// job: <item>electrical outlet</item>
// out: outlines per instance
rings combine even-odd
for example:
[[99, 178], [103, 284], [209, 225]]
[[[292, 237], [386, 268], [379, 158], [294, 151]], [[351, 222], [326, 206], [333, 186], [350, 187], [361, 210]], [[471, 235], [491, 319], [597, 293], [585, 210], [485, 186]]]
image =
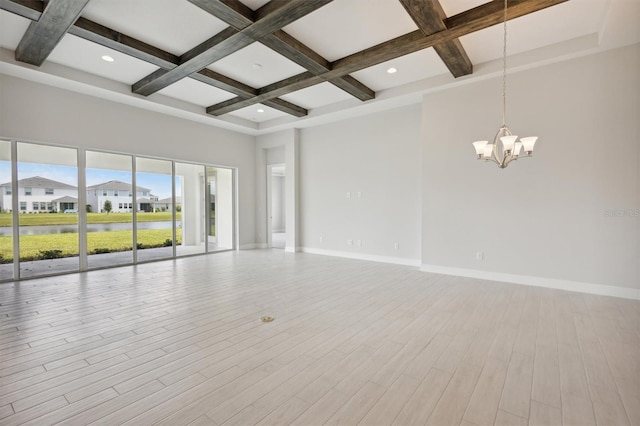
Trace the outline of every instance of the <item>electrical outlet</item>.
[[320, 236], [319, 239], [320, 243], [323, 243], [324, 239], [323, 236]]
[[480, 251], [479, 250], [476, 254], [476, 260], [482, 261], [484, 258], [484, 252]]
[[353, 244], [353, 240], [349, 239], [347, 241], [347, 245], [350, 246], [354, 245]]
[[399, 244], [397, 241], [393, 246], [394, 250], [398, 250], [399, 248]]
[[362, 197], [362, 192], [360, 191], [357, 192], [357, 197], [360, 198]]
[[356, 243], [358, 247], [361, 247], [362, 245], [362, 240], [357, 240]]
[[351, 198], [351, 192], [346, 192], [346, 198]]

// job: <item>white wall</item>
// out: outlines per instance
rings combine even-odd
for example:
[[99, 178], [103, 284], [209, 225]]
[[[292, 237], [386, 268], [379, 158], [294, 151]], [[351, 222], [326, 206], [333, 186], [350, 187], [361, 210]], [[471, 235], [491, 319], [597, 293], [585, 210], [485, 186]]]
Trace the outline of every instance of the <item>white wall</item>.
[[[425, 96], [423, 103], [423, 169], [422, 262], [426, 271], [443, 267], [451, 272], [500, 279], [499, 275], [483, 274], [498, 272], [510, 280], [555, 285], [598, 292], [609, 286], [640, 289], [640, 44], [513, 74], [508, 76], [508, 107], [507, 122], [514, 134], [539, 136], [534, 158], [518, 160], [502, 171], [494, 165], [476, 160], [471, 142], [480, 139], [492, 139], [501, 122], [501, 79], [488, 80]], [[624, 209], [623, 217], [610, 217], [608, 211]], [[484, 260], [476, 260], [477, 251], [484, 251]], [[522, 277], [541, 277], [528, 280]]]
[[284, 146], [280, 146], [272, 148], [266, 149], [266, 164], [268, 165], [281, 164], [285, 163], [285, 150]]
[[238, 168], [240, 245], [255, 243], [255, 137], [245, 135], [125, 105], [7, 76], [1, 75], [2, 96], [0, 96], [0, 137], [11, 138], [118, 152], [138, 154]]
[[[420, 106], [414, 105], [349, 120], [301, 130], [300, 165], [301, 235], [305, 250], [395, 261], [418, 264], [420, 255]], [[347, 240], [352, 240], [352, 245], [347, 245]], [[394, 243], [398, 243], [398, 249], [394, 249]]]

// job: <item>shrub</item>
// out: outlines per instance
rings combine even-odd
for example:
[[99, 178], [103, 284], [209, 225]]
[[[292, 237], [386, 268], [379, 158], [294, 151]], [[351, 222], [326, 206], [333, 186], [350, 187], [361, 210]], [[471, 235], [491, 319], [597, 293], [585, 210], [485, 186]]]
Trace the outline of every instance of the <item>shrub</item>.
[[181, 205], [176, 205], [175, 209], [177, 213], [178, 212], [181, 212]]
[[96, 248], [94, 251], [95, 254], [100, 254], [109, 253], [112, 251], [108, 248]]
[[55, 259], [61, 258], [63, 257], [62, 252], [63, 251], [55, 249], [53, 250], [40, 250], [38, 256], [37, 254], [36, 259], [40, 260]]
[[164, 247], [169, 247], [173, 246], [173, 243], [171, 239], [166, 239], [163, 244]]
[[92, 212], [92, 208], [91, 204], [87, 204], [86, 207], [86, 211], [87, 213], [91, 213]]
[[137, 249], [143, 249], [147, 247], [142, 243], [137, 243], [136, 246]]

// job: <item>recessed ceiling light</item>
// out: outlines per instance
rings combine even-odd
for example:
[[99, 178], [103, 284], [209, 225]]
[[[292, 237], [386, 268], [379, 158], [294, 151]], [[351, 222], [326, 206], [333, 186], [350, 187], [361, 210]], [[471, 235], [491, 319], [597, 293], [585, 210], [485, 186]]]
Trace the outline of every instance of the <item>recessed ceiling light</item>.
[[258, 63], [254, 63], [252, 66], [252, 68], [256, 69], [257, 70], [261, 69], [262, 67], [262, 65]]
[[263, 113], [264, 111], [264, 109], [257, 109], [258, 114], [259, 113]]
[[114, 62], [114, 58], [108, 55], [104, 55], [101, 57], [104, 61], [109, 62]]
[[387, 73], [392, 74], [397, 72], [397, 69], [393, 67], [392, 67], [388, 69], [387, 72]]

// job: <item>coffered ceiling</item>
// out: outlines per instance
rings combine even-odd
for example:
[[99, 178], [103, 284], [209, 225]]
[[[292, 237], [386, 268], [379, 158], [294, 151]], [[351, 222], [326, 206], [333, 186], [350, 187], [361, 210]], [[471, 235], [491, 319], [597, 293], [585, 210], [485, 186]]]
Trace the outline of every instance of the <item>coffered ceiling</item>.
[[[503, 0], [338, 0], [52, 0], [48, 2], [25, 0], [0, 0], [0, 45], [3, 55], [0, 71], [37, 80], [40, 73], [84, 85], [76, 90], [90, 92], [92, 88], [114, 91], [113, 97], [123, 102], [164, 108], [168, 113], [180, 111], [203, 122], [256, 132], [286, 126], [295, 126], [322, 117], [424, 92], [425, 87], [447, 86], [495, 71], [490, 65], [502, 56]], [[638, 14], [637, 0], [508, 0], [509, 57], [573, 42], [594, 35], [602, 35], [609, 15]], [[639, 36], [631, 30], [628, 42]]]

